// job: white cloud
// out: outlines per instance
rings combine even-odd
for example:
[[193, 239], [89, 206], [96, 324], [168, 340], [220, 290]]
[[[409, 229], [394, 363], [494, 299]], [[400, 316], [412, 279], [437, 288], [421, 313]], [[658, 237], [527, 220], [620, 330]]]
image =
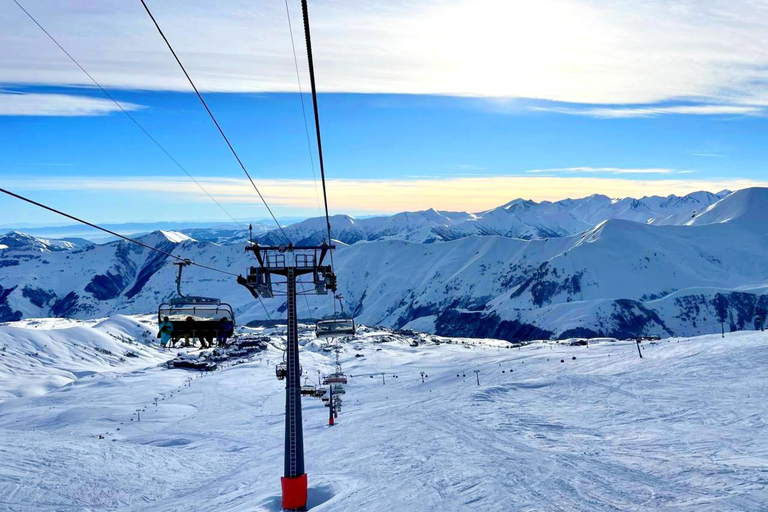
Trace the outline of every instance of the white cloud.
[[593, 107], [587, 108], [550, 106], [546, 107], [536, 106], [529, 107], [529, 110], [601, 118], [622, 118], [653, 117], [661, 115], [677, 114], [692, 115], [761, 115], [765, 113], [765, 108], [757, 106], [731, 105], [675, 105], [677, 106], [637, 107]]
[[[24, 93], [17, 93], [5, 91], [0, 91], [0, 116], [95, 116], [102, 115], [121, 110], [110, 100], [83, 96], [60, 94]], [[135, 110], [143, 107], [130, 103], [120, 103], [125, 110]]]
[[[344, 180], [336, 179], [328, 181], [329, 204], [333, 213], [381, 213], [427, 209], [432, 207], [445, 210], [482, 211], [505, 203], [513, 198], [522, 197], [538, 200], [555, 200], [587, 196], [594, 193], [601, 193], [613, 197], [639, 197], [645, 195], [685, 194], [701, 190], [716, 192], [727, 188], [733, 190], [756, 186], [768, 186], [768, 182], [736, 178], [730, 179], [689, 180], [677, 179], [640, 180], [601, 177], [496, 176], [490, 177], [433, 178], [389, 180]], [[160, 196], [163, 203], [174, 202], [182, 204], [210, 202], [191, 181], [172, 177], [107, 179], [71, 178], [62, 177], [34, 182], [21, 179], [3, 179], [3, 186], [14, 191], [56, 191], [65, 190], [80, 193], [95, 192], [102, 198], [121, 193], [130, 194], [132, 203], [139, 204], [145, 200], [155, 201]], [[273, 180], [257, 180], [260, 190], [279, 216], [288, 211], [295, 215], [300, 211], [317, 216], [316, 182], [310, 180]], [[214, 178], [198, 178], [199, 182], [218, 200], [229, 207], [250, 206], [257, 204], [256, 195], [247, 180]]]
[[692, 172], [687, 170], [680, 170], [661, 168], [626, 168], [604, 167], [570, 167], [566, 168], [537, 169], [525, 171], [529, 173], [552, 174], [559, 173], [575, 174], [588, 173], [597, 173], [619, 175], [642, 174], [686, 174]]
[[[607, 116], [726, 113], [751, 114], [756, 106], [768, 105], [765, 83], [768, 79], [768, 9], [764, 2], [745, 0], [648, 0], [640, 2], [606, 2], [602, 0], [440, 0], [360, 2], [356, 0], [338, 0], [311, 3], [318, 86], [323, 91], [403, 93], [522, 98], [586, 104], [639, 105], [683, 100], [715, 105], [593, 110], [591, 115]], [[295, 72], [283, 2], [229, 0], [213, 3], [201, 0], [158, 0], [149, 3], [197, 83], [206, 91], [296, 91]], [[138, 2], [115, 0], [64, 2], [57, 0], [38, 0], [24, 5], [106, 87], [189, 91], [189, 87]], [[0, 20], [0, 83], [88, 85], [86, 79], [21, 11], [10, 5]], [[292, 0], [293, 21], [302, 74], [306, 70], [299, 2]]]

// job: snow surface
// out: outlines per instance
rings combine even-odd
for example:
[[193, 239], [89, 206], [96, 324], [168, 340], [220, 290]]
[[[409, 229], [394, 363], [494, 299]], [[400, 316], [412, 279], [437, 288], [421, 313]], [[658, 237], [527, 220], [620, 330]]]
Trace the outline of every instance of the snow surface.
[[163, 235], [168, 241], [175, 243], [179, 243], [187, 241], [194, 241], [194, 239], [182, 233], [174, 231], [168, 231], [160, 230], [159, 233]]
[[[312, 511], [567, 511], [664, 510], [687, 511], [765, 511], [768, 455], [768, 403], [765, 399], [768, 334], [757, 331], [644, 343], [641, 360], [634, 342], [599, 341], [587, 347], [542, 342], [508, 350], [500, 341], [420, 337], [419, 347], [408, 347], [407, 339], [390, 333], [369, 331], [342, 349], [341, 360], [350, 378], [337, 426], [327, 427], [327, 411], [317, 399], [303, 398], [306, 459]], [[107, 372], [96, 358], [86, 364], [99, 373], [84, 375], [43, 396], [25, 396], [0, 403], [0, 509], [12, 511], [108, 510], [135, 511], [279, 511], [279, 478], [282, 472], [284, 384], [274, 379], [274, 365], [282, 353], [272, 347], [249, 363], [204, 375], [147, 364], [144, 369], [115, 368]], [[8, 341], [24, 344], [26, 332], [48, 340], [50, 350], [73, 346], [85, 331], [125, 333], [142, 320], [123, 318], [76, 326], [12, 324], [1, 328]], [[305, 332], [301, 360], [309, 378], [332, 369], [331, 357]], [[381, 333], [395, 341], [381, 343]]]
[[[79, 378], [99, 372], [123, 372], [142, 368], [165, 360], [170, 356], [148, 346], [156, 334], [156, 326], [144, 323], [136, 319], [119, 315], [100, 322], [86, 322], [63, 319], [29, 319], [0, 326], [0, 402], [16, 397], [42, 395], [52, 390], [73, 382]], [[125, 357], [130, 352], [137, 357]]]

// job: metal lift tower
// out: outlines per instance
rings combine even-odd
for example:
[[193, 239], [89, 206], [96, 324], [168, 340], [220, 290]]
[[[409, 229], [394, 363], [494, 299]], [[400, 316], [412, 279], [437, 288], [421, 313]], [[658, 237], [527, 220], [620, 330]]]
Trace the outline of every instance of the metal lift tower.
[[336, 290], [336, 278], [330, 265], [323, 265], [325, 257], [334, 247], [325, 243], [319, 246], [300, 246], [286, 245], [265, 247], [257, 244], [249, 245], [245, 250], [253, 252], [259, 265], [250, 267], [247, 277], [238, 276], [238, 283], [248, 288], [255, 297], [273, 298], [274, 294], [272, 276], [281, 276], [286, 278], [287, 321], [286, 374], [286, 404], [284, 476], [281, 480], [282, 488], [282, 507], [286, 510], [306, 510], [307, 498], [307, 477], [304, 466], [304, 462], [299, 351], [296, 301], [297, 297], [297, 278], [304, 275], [312, 275], [314, 288], [313, 293], [323, 295]]

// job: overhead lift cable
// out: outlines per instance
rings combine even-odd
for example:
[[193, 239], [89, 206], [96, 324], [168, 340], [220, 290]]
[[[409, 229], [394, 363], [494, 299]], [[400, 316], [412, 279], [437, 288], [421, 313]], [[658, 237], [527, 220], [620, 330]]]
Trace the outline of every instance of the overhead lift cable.
[[56, 209], [5, 189], [0, 188], [0, 192], [62, 216], [117, 237], [121, 239], [167, 256], [176, 260], [184, 262], [197, 267], [236, 277], [239, 275], [230, 272], [198, 263], [155, 247], [151, 246], [140, 241], [123, 235]]
[[289, 30], [290, 35], [298, 87], [300, 103], [301, 107], [309, 158], [313, 177], [318, 208], [320, 211], [320, 201], [317, 189], [317, 184], [315, 168], [311, 145], [303, 93], [294, 39], [292, 25], [288, 0], [285, 0], [285, 4]]
[[[203, 193], [209, 197], [233, 222], [242, 228], [246, 227], [236, 219], [204, 188], [202, 184], [195, 179], [157, 140], [99, 83], [58, 41], [58, 40], [43, 27], [36, 18], [19, 3], [18, 0], [13, 1], [67, 57], [88, 77], [95, 86], [99, 88], [104, 95], [111, 100], [172, 162], [197, 185]], [[259, 300], [268, 318], [272, 317], [260, 297]], [[115, 233], [110, 233], [118, 237], [125, 238]]]
[[37, 20], [34, 16], [21, 5], [18, 0], [13, 0], [14, 2], [67, 57], [89, 78], [91, 82], [129, 118], [179, 169], [185, 174], [234, 222], [239, 226], [244, 228], [243, 224], [236, 220], [196, 179], [165, 149], [136, 119], [66, 50]]
[[285, 239], [290, 243], [289, 239], [264, 197], [258, 188], [243, 162], [231, 143], [214, 115], [181, 61], [144, 0], [140, 0], [150, 18], [172, 54], [194, 91], [200, 101], [243, 171], [244, 172]]
[[307, 51], [309, 71], [315, 123], [319, 162], [327, 228], [328, 244], [332, 246], [331, 231], [331, 226], [329, 214], [324, 164], [320, 126], [316, 87], [310, 30], [307, 0], [302, 0], [302, 7], [305, 37]]

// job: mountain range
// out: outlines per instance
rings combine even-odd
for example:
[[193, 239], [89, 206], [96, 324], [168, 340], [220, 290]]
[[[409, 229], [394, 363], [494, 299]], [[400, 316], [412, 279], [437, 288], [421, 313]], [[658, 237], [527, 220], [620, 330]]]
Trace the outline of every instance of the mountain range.
[[[365, 219], [333, 216], [333, 233], [339, 241], [335, 261], [343, 302], [361, 323], [424, 330], [446, 335], [502, 338], [510, 340], [588, 336], [690, 335], [725, 330], [754, 328], [756, 316], [765, 316], [768, 304], [768, 188], [753, 188], [718, 194], [702, 192], [688, 195], [615, 200], [602, 196], [552, 202], [516, 200], [498, 208], [474, 214], [428, 211]], [[26, 317], [61, 316], [95, 318], [117, 313], [149, 313], [175, 293], [175, 269], [167, 257], [123, 241], [100, 244], [53, 241], [13, 232], [0, 238], [0, 322]], [[255, 259], [244, 251], [243, 236], [223, 237], [198, 230], [197, 235], [159, 230], [141, 237], [142, 242], [212, 267], [243, 274]], [[183, 285], [187, 293], [220, 297], [234, 306], [240, 322], [284, 316], [283, 299], [256, 301], [229, 276], [198, 268], [185, 270]], [[284, 228], [294, 243], [321, 242], [325, 219], [310, 219]], [[298, 302], [301, 318], [317, 318], [334, 311], [331, 297], [306, 296]], [[282, 243], [274, 231], [259, 236], [261, 243]]]
[[[650, 196], [637, 199], [632, 198], [614, 199], [597, 194], [581, 199], [567, 199], [555, 202], [517, 199], [493, 209], [476, 213], [439, 211], [433, 209], [417, 212], [406, 212], [388, 216], [359, 219], [346, 215], [331, 216], [332, 234], [335, 239], [350, 245], [362, 241], [391, 240], [395, 239], [426, 243], [454, 240], [470, 236], [499, 236], [529, 240], [567, 236], [582, 232], [605, 220], [620, 219], [657, 225], [681, 225], [730, 193], [725, 189], [717, 194], [701, 191], [682, 196], [671, 195], [666, 197]], [[326, 236], [326, 223], [324, 218], [313, 218], [284, 228], [286, 235], [296, 244], [319, 244]], [[258, 237], [259, 241], [266, 244], [284, 244], [285, 238], [279, 230], [272, 230]]]

